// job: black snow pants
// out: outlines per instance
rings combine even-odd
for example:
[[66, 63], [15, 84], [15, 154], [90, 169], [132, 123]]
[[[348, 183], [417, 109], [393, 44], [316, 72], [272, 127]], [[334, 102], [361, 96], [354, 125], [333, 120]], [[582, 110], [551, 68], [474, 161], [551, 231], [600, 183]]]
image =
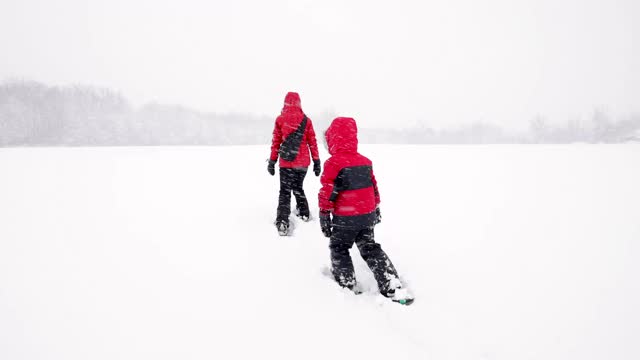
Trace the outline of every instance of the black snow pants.
[[308, 168], [280, 168], [280, 182], [279, 203], [277, 213], [276, 222], [282, 222], [289, 223], [289, 216], [291, 212], [291, 193], [293, 192], [296, 202], [297, 213], [301, 216], [309, 217], [309, 208], [307, 199], [303, 189], [303, 184]]
[[332, 268], [332, 272], [335, 279], [341, 286], [353, 289], [356, 283], [353, 263], [349, 251], [355, 241], [361, 255], [373, 273], [379, 289], [382, 294], [387, 294], [393, 286], [392, 281], [398, 279], [398, 274], [390, 259], [380, 246], [374, 239], [374, 231], [373, 226], [357, 230], [334, 227], [330, 241], [330, 249]]

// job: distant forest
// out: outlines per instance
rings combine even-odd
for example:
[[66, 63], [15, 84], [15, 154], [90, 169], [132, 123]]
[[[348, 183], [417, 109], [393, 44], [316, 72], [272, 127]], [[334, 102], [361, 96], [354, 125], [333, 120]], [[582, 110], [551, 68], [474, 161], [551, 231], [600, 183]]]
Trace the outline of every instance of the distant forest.
[[[0, 84], [0, 146], [127, 146], [144, 145], [244, 145], [269, 143], [275, 115], [271, 117], [237, 113], [206, 113], [175, 105], [148, 104], [135, 109], [124, 96], [108, 89], [86, 86], [51, 87], [37, 82], [12, 81]], [[530, 120], [528, 132], [519, 134], [509, 133], [490, 123], [474, 123], [454, 129], [433, 129], [427, 126], [397, 129], [360, 129], [359, 139], [364, 143], [454, 144], [525, 143], [609, 143], [640, 142], [640, 115], [635, 115], [613, 120], [604, 112], [595, 110], [589, 120], [572, 120], [561, 126], [550, 124], [541, 116]], [[317, 133], [321, 134], [332, 118], [330, 114], [308, 114], [314, 121]]]

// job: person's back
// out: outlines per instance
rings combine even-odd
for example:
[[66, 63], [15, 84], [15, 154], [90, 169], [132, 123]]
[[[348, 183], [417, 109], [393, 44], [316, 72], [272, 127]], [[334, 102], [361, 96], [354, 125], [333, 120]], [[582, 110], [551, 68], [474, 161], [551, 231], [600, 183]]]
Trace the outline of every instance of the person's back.
[[357, 245], [361, 255], [371, 269], [378, 284], [378, 288], [383, 295], [404, 304], [410, 304], [414, 299], [401, 284], [396, 270], [388, 256], [374, 239], [374, 225], [380, 222], [380, 214], [379, 209], [380, 197], [371, 162], [368, 158], [358, 153], [357, 127], [354, 118], [336, 118], [324, 134], [331, 157], [325, 163], [321, 181], [322, 187], [318, 196], [319, 201], [321, 229], [324, 235], [330, 238], [330, 251], [333, 276], [339, 285], [354, 290], [356, 284], [355, 273], [349, 251], [353, 244]]
[[[314, 160], [319, 160], [317, 145], [315, 134], [311, 120], [307, 118], [302, 109], [299, 95], [293, 91], [286, 94], [284, 105], [280, 115], [276, 119], [273, 133], [270, 159], [274, 161], [280, 158], [280, 167], [301, 169], [309, 166], [311, 161], [310, 152]], [[288, 144], [284, 142], [292, 136], [296, 136], [295, 132], [299, 132], [299, 142], [294, 143], [288, 148], [284, 148]], [[288, 154], [291, 158], [287, 159]]]
[[362, 229], [374, 225], [376, 220], [376, 209], [380, 201], [377, 184], [372, 167], [372, 162], [366, 157], [358, 153], [357, 126], [353, 118], [336, 118], [325, 134], [329, 152], [332, 156], [325, 162], [321, 180], [322, 186], [319, 196], [319, 205], [321, 209], [330, 210], [333, 214], [333, 225], [339, 227], [348, 227], [354, 229]]
[[268, 167], [268, 171], [271, 175], [275, 175], [275, 165], [279, 158], [280, 174], [280, 184], [279, 201], [275, 223], [280, 235], [287, 235], [289, 231], [289, 221], [291, 196], [292, 192], [296, 200], [296, 215], [304, 221], [308, 221], [310, 217], [308, 203], [303, 188], [303, 184], [312, 156], [314, 165], [314, 172], [317, 177], [320, 173], [320, 161], [312, 121], [302, 112], [300, 97], [296, 92], [289, 92], [285, 97], [285, 102], [281, 113], [276, 119], [273, 132], [271, 151]]

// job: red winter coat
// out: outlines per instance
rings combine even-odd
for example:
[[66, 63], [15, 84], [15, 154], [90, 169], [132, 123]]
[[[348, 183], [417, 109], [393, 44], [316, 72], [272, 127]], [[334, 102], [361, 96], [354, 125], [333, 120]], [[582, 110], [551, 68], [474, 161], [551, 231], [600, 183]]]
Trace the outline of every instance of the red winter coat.
[[357, 128], [355, 120], [351, 118], [335, 118], [325, 134], [328, 150], [332, 156], [326, 160], [321, 178], [322, 187], [319, 193], [319, 206], [321, 211], [331, 211], [333, 215], [333, 226], [349, 228], [362, 228], [375, 225], [375, 211], [380, 202], [380, 198], [375, 177], [372, 168], [372, 162], [366, 157], [357, 152], [358, 141], [357, 136]]
[[[274, 161], [278, 160], [280, 148], [285, 139], [298, 129], [302, 122], [305, 115], [301, 108], [301, 103], [299, 95], [294, 92], [290, 92], [286, 95], [284, 106], [281, 113], [277, 118], [274, 126], [270, 159]], [[315, 134], [311, 120], [307, 117], [307, 123], [301, 140], [297, 157], [292, 161], [288, 161], [280, 157], [279, 166], [283, 168], [307, 168], [310, 164], [309, 150], [314, 160], [319, 160], [319, 156]]]

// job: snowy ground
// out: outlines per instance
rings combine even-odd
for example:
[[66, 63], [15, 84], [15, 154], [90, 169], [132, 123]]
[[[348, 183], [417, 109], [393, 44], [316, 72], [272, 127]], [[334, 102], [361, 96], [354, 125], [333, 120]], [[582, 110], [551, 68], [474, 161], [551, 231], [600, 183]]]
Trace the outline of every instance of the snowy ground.
[[[275, 214], [278, 180], [265, 172], [268, 147], [0, 149], [0, 359], [84, 360], [89, 359], [444, 359], [640, 359], [640, 149], [638, 145], [609, 146], [362, 146], [363, 152], [373, 160], [381, 192], [383, 223], [376, 228], [376, 235], [418, 298], [410, 308], [390, 303], [375, 295], [373, 277], [357, 257], [357, 277], [371, 291], [356, 297], [337, 288], [321, 271], [328, 263], [327, 240], [320, 234], [318, 222], [297, 223], [293, 237], [279, 238], [272, 223]], [[318, 179], [309, 173], [305, 184], [314, 215], [317, 211]]]

